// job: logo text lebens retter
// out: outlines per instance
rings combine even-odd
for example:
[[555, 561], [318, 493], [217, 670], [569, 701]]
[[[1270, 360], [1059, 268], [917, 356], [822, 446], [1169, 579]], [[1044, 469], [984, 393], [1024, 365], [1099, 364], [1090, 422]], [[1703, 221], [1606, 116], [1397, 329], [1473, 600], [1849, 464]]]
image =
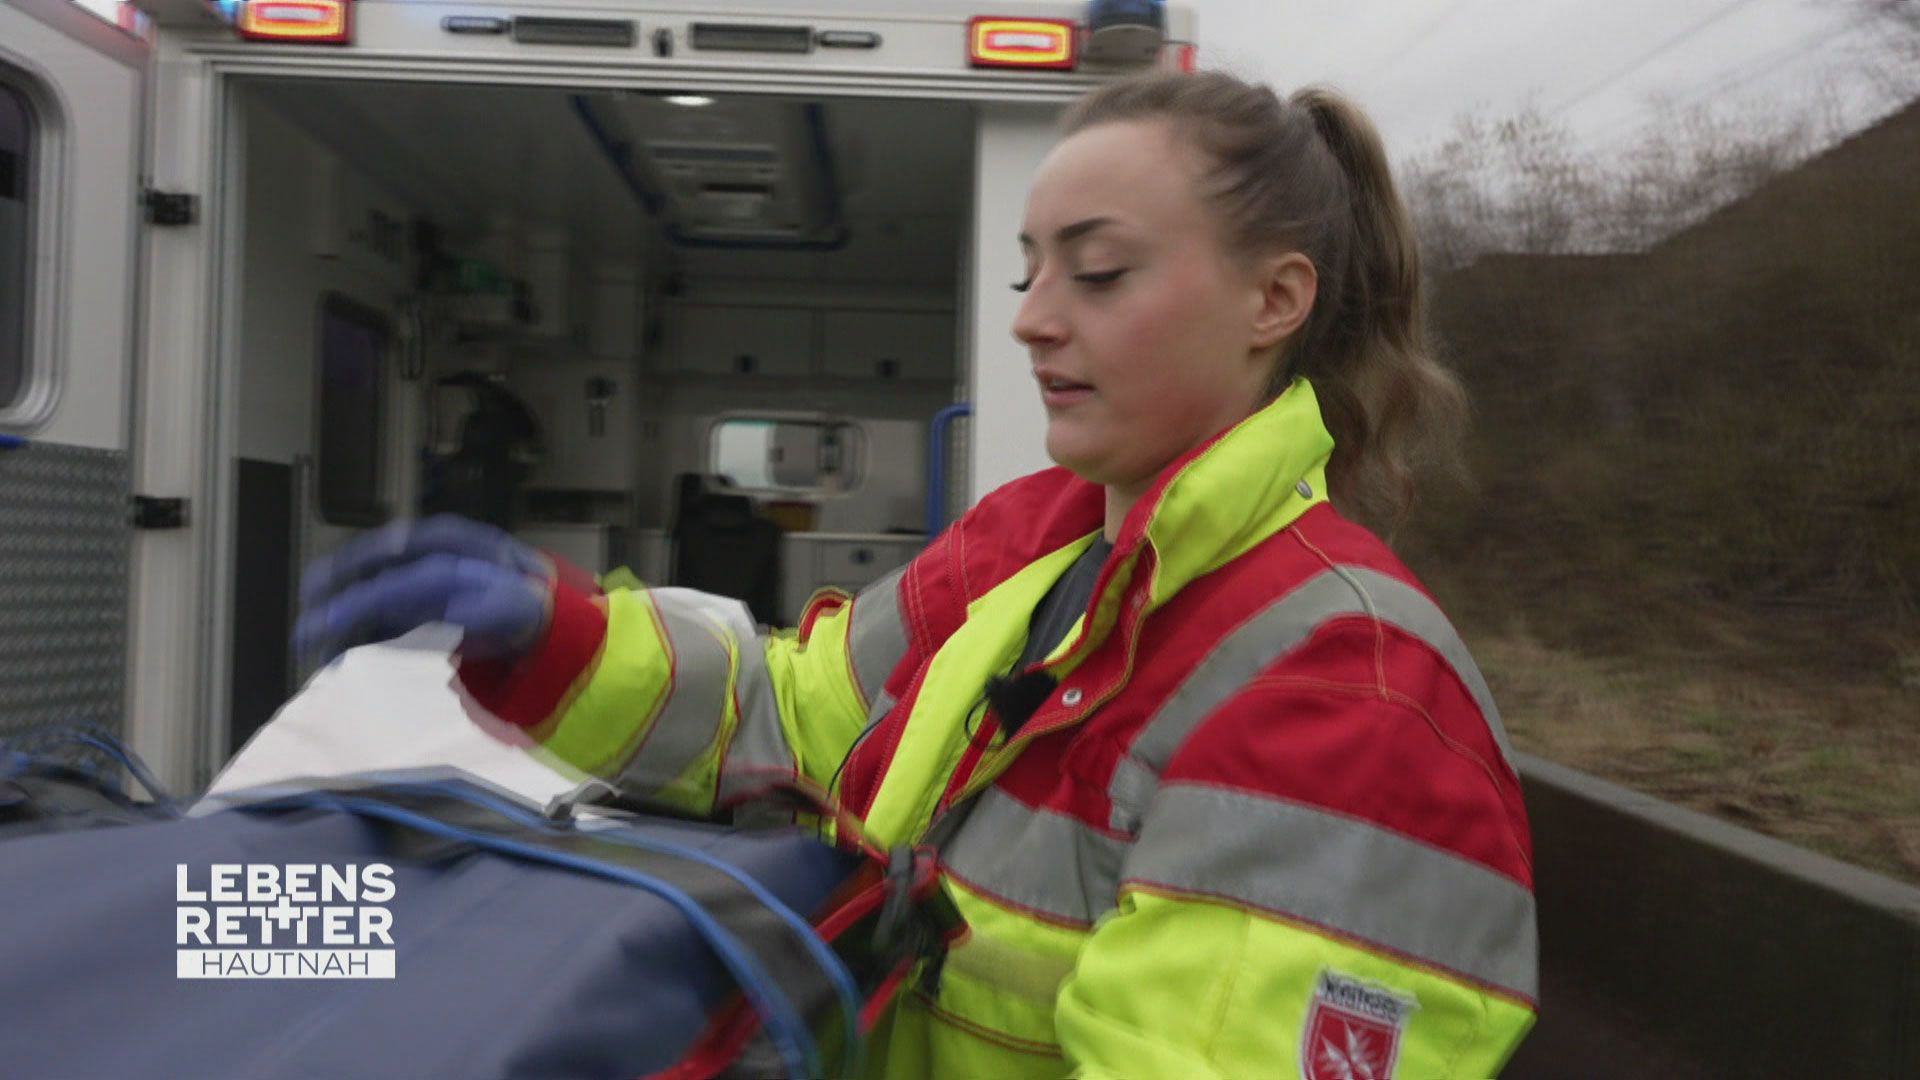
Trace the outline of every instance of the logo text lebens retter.
[[176, 940], [179, 978], [393, 978], [393, 914], [383, 905], [395, 898], [392, 867], [376, 862], [368, 865], [274, 864], [213, 864], [201, 870], [183, 863], [176, 866]]

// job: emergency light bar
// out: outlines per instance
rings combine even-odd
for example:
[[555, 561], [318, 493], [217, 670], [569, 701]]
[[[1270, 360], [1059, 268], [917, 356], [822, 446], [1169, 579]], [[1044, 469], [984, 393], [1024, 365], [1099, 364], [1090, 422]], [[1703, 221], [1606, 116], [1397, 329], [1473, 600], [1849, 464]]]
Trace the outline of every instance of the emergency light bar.
[[1078, 28], [1072, 21], [977, 17], [969, 23], [969, 62], [976, 67], [993, 67], [1073, 70], [1078, 64], [1077, 46]]
[[235, 28], [242, 39], [317, 44], [348, 44], [351, 40], [350, 0], [246, 0], [239, 5]]
[[693, 48], [700, 50], [751, 52], [786, 54], [806, 54], [812, 52], [815, 44], [814, 33], [810, 27], [696, 22], [691, 26], [690, 43]]

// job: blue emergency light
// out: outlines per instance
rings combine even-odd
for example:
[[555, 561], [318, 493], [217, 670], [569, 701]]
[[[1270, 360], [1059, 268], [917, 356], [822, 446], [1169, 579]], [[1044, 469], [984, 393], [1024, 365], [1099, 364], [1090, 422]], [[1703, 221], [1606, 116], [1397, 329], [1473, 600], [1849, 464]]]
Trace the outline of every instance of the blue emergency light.
[[1084, 54], [1088, 61], [1115, 64], [1147, 64], [1157, 59], [1166, 37], [1165, 11], [1162, 0], [1091, 0], [1087, 18], [1087, 36]]

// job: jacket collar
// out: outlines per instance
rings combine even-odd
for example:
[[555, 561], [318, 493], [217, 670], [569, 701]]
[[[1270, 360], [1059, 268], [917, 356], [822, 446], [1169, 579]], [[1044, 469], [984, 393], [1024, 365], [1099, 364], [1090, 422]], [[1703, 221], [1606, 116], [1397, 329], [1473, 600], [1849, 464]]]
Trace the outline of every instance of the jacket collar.
[[1143, 585], [1142, 615], [1163, 605], [1191, 581], [1224, 566], [1292, 523], [1317, 503], [1327, 501], [1325, 470], [1334, 446], [1310, 383], [1302, 377], [1269, 404], [1170, 463], [1126, 516], [1096, 588], [1082, 637], [1067, 653], [1081, 657], [1111, 634], [1126, 598]]
[[[943, 802], [989, 783], [1036, 734], [1076, 723], [1126, 681], [1145, 617], [1194, 579], [1229, 563], [1325, 499], [1324, 467], [1333, 447], [1310, 386], [1301, 380], [1259, 412], [1172, 462], [1127, 517], [1094, 590], [1094, 600], [1073, 643], [1045, 664], [1060, 679], [1102, 653], [1104, 668], [1069, 705], [1064, 696], [1035, 715], [1014, 739], [993, 752], [975, 744], [968, 722], [984, 684], [1017, 658], [1034, 609], [1048, 586], [1090, 545], [1100, 524], [1098, 488], [1067, 476], [1026, 483], [1055, 501], [1033, 533], [1048, 549], [1024, 556], [1020, 569], [966, 603], [966, 613], [930, 658], [899, 706], [883, 721], [889, 737], [865, 741], [853, 754], [874, 757], [845, 775], [868, 778], [849, 789], [872, 837], [885, 844], [920, 836]], [[1101, 653], [1110, 638], [1116, 649]]]

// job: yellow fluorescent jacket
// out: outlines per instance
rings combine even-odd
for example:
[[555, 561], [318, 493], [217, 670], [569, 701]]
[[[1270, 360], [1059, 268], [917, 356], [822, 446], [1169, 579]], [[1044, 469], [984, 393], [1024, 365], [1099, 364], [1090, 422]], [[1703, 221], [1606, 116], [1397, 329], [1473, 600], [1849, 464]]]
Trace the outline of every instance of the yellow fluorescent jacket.
[[514, 668], [466, 664], [461, 677], [483, 706], [530, 729], [545, 750], [637, 793], [706, 812], [774, 772], [796, 772], [834, 790], [881, 844], [932, 840], [970, 932], [877, 1026], [867, 1060], [877, 1074], [902, 1077], [1485, 1077], [1495, 1075], [1533, 1023], [1536, 951], [1528, 826], [1493, 700], [1458, 635], [1411, 574], [1373, 535], [1338, 516], [1327, 502], [1324, 468], [1333, 444], [1304, 380], [1255, 415], [1170, 465], [1126, 520], [1079, 626], [1043, 665], [1059, 684], [1009, 739], [982, 690], [1018, 661], [1037, 602], [1102, 528], [1102, 489], [1055, 468], [996, 490], [904, 568], [858, 594], [816, 596], [798, 631], [743, 638], [684, 600], [635, 588], [594, 600], [561, 588], [547, 639]]

